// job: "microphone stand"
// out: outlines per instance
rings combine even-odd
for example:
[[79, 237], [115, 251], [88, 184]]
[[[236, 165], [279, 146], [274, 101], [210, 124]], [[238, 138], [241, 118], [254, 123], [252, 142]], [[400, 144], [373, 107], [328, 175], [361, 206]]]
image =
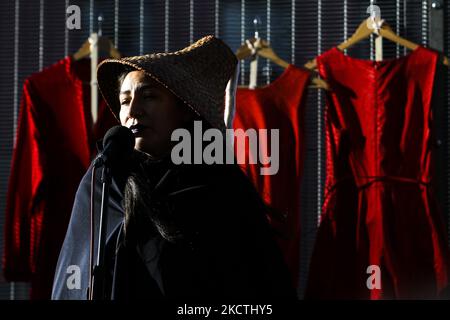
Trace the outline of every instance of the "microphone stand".
[[[105, 283], [106, 270], [105, 265], [105, 251], [108, 214], [109, 192], [111, 181], [111, 170], [107, 162], [106, 163], [102, 157], [98, 157], [94, 163], [93, 171], [98, 167], [102, 167], [102, 175], [101, 179], [102, 183], [101, 208], [100, 215], [100, 225], [98, 238], [97, 259], [94, 267], [92, 264], [92, 256], [90, 263], [90, 270], [91, 274], [90, 285], [88, 289], [88, 300], [106, 300]], [[94, 218], [94, 204], [91, 204], [91, 214]], [[94, 236], [91, 232], [91, 244], [94, 244]], [[95, 181], [91, 188], [95, 188]], [[91, 219], [91, 223], [95, 220]]]

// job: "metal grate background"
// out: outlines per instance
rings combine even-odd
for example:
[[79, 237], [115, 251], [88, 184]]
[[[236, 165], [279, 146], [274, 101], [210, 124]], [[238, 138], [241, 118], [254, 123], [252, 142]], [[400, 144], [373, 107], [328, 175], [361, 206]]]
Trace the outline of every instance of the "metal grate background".
[[[254, 33], [253, 19], [258, 16], [262, 22], [259, 31], [261, 37], [270, 40], [274, 49], [280, 57], [298, 66], [345, 40], [367, 16], [366, 9], [373, 2], [380, 6], [382, 18], [388, 22], [397, 33], [417, 43], [428, 45], [430, 19], [434, 18], [431, 10], [450, 10], [450, 1], [438, 1], [443, 9], [432, 9], [430, 0], [388, 0], [370, 1], [348, 0], [138, 0], [6, 0], [0, 2], [0, 39], [3, 44], [0, 49], [0, 255], [3, 248], [3, 232], [5, 200], [22, 86], [24, 79], [31, 74], [76, 51], [87, 38], [90, 32], [97, 30], [97, 18], [100, 13], [103, 17], [102, 33], [110, 37], [123, 55], [130, 55], [179, 49], [206, 34], [214, 34], [222, 39], [234, 50]], [[324, 158], [323, 110], [325, 97], [321, 91], [309, 90], [306, 108], [306, 150], [301, 196], [302, 239], [299, 296], [302, 296], [307, 276], [309, 259], [314, 241], [322, 199], [322, 189], [325, 177]], [[444, 172], [450, 170], [450, 162], [446, 161], [450, 148], [446, 138], [450, 133], [447, 114], [450, 95], [446, 93], [441, 118], [444, 164]], [[0, 277], [0, 299], [27, 299], [27, 289], [26, 284], [7, 284]], [[78, 5], [81, 10], [81, 30], [68, 30], [65, 26], [65, 8], [70, 5]], [[280, 67], [261, 61], [258, 72], [258, 83], [263, 85], [272, 81], [282, 72]], [[352, 56], [366, 59], [373, 58], [371, 41], [364, 41], [347, 52]], [[407, 51], [386, 40], [384, 53], [387, 58], [399, 57]], [[450, 197], [450, 180], [443, 173], [441, 186], [442, 202], [447, 209]], [[434, 39], [441, 37], [448, 57], [450, 40], [450, 21], [445, 21], [445, 33], [433, 35]], [[241, 65], [241, 84], [249, 84], [249, 63], [244, 61]], [[450, 90], [446, 85], [445, 93]], [[447, 72], [446, 81], [450, 80]]]

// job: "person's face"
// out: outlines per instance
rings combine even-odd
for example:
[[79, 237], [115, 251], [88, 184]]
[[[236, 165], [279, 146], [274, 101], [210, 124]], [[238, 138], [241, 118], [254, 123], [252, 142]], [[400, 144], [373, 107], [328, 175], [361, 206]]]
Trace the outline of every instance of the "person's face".
[[145, 152], [155, 157], [159, 157], [170, 150], [172, 143], [170, 138], [173, 130], [182, 127], [193, 118], [193, 112], [179, 102], [175, 95], [152, 78], [148, 77], [141, 71], [132, 71], [126, 75], [120, 89], [120, 120], [122, 125], [132, 129], [135, 136], [135, 149]]

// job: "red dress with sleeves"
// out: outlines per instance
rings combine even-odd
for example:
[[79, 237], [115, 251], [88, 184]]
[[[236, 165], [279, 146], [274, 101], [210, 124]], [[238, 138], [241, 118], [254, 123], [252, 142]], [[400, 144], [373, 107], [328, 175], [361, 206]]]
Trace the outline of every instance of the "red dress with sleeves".
[[[449, 256], [446, 231], [433, 189], [433, 116], [431, 103], [438, 53], [420, 46], [406, 57], [378, 62], [357, 59], [346, 56], [335, 47], [317, 58], [320, 75], [330, 84], [332, 91], [328, 93], [326, 111], [326, 165], [327, 173], [322, 216], [310, 267], [306, 298], [406, 299], [413, 298], [435, 298], [448, 284]], [[371, 270], [370, 266], [379, 267], [379, 273]], [[378, 281], [373, 275], [381, 276]]]
[[71, 57], [67, 57], [27, 78], [24, 83], [19, 115], [17, 135], [13, 153], [7, 198], [5, 229], [5, 244], [3, 260], [4, 277], [9, 281], [22, 281], [31, 282], [31, 299], [50, 299], [55, 267], [68, 225], [76, 190], [96, 151], [95, 141], [103, 137], [107, 129], [117, 122], [102, 100], [99, 104], [99, 118], [93, 128], [90, 107], [90, 60], [74, 61]]
[[[251, 89], [241, 88], [237, 90], [236, 101], [236, 112], [233, 124], [234, 130], [261, 129], [268, 129], [267, 137], [269, 137], [267, 146], [264, 141], [258, 142], [258, 147], [271, 153], [270, 129], [279, 129], [279, 162], [278, 173], [271, 175], [261, 175], [260, 168], [270, 166], [262, 165], [260, 161], [255, 164], [244, 163], [240, 165], [243, 170], [252, 181], [265, 203], [272, 208], [271, 214], [268, 218], [270, 223], [278, 233], [277, 239], [291, 273], [294, 286], [297, 287], [299, 262], [300, 222], [300, 184], [302, 175], [304, 142], [303, 124], [304, 120], [304, 106], [306, 91], [310, 76], [309, 72], [291, 65], [290, 64], [277, 79], [266, 87]], [[240, 152], [245, 153], [247, 161], [250, 157], [248, 145], [241, 151], [235, 143], [236, 156]]]

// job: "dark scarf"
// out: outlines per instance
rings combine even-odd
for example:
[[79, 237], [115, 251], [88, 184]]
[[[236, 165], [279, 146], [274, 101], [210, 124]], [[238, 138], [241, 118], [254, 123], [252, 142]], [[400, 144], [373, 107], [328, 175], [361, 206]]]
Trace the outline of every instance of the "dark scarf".
[[170, 242], [175, 242], [183, 239], [184, 237], [176, 217], [172, 211], [163, 191], [168, 179], [169, 179], [179, 170], [171, 162], [169, 156], [159, 160], [155, 160], [145, 153], [135, 150], [132, 156], [131, 167], [125, 186], [124, 195], [124, 209], [125, 213], [124, 230], [126, 243], [136, 244], [158, 235]]

